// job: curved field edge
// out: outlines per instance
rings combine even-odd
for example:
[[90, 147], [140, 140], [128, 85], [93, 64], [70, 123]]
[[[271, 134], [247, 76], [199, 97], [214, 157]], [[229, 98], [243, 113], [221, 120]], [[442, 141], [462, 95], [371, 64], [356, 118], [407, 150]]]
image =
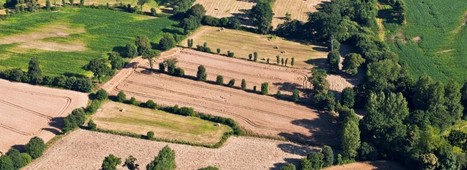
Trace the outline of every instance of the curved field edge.
[[[118, 11], [84, 8], [66, 8], [57, 12], [45, 12], [29, 13], [14, 15], [4, 20], [0, 21], [0, 39], [10, 36], [34, 33], [39, 35], [43, 34], [47, 25], [63, 25], [69, 27], [64, 33], [69, 34], [66, 38], [62, 37], [43, 37], [42, 41], [49, 43], [63, 43], [82, 42], [86, 50], [82, 51], [60, 51], [22, 48], [25, 43], [4, 44], [0, 45], [0, 70], [12, 68], [19, 68], [26, 70], [29, 59], [33, 57], [38, 57], [41, 62], [41, 66], [44, 75], [55, 76], [65, 74], [91, 76], [90, 72], [84, 70], [83, 66], [89, 62], [92, 58], [97, 58], [104, 57], [103, 54], [118, 49], [128, 43], [131, 43], [137, 35], [145, 35], [149, 37], [151, 41], [158, 41], [161, 37], [163, 32], [175, 32], [180, 31], [175, 26], [179, 22], [171, 20], [167, 17], [155, 18], [141, 20], [140, 15], [127, 13]], [[81, 29], [83, 31], [72, 32], [77, 29]]]

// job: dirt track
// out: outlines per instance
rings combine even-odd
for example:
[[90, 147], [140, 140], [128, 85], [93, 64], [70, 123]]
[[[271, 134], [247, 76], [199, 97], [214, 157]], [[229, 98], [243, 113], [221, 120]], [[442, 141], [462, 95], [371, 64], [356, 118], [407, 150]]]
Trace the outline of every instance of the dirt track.
[[70, 91], [36, 86], [34, 86], [22, 83], [14, 83], [4, 80], [0, 80], [0, 93], [2, 96], [0, 99], [0, 134], [1, 138], [0, 143], [0, 151], [4, 152], [14, 145], [21, 145], [27, 143], [29, 139], [35, 136], [38, 136], [47, 141], [54, 137], [55, 133], [59, 132], [58, 126], [62, 123], [53, 118], [67, 116], [73, 109], [86, 106], [88, 99], [87, 94]]
[[[113, 154], [124, 159], [130, 155], [132, 155], [138, 159], [136, 163], [140, 164], [140, 168], [144, 169], [147, 164], [152, 161], [162, 147], [167, 145], [175, 150], [177, 169], [196, 169], [209, 166], [216, 166], [222, 169], [268, 169], [280, 167], [287, 161], [296, 162], [312, 149], [287, 142], [272, 140], [247, 137], [230, 137], [227, 141], [221, 148], [215, 149], [168, 143], [158, 142], [114, 135], [82, 130], [77, 130], [65, 137], [47, 150], [45, 154], [24, 169], [28, 170], [45, 169], [99, 169], [105, 156]], [[118, 169], [125, 169], [119, 165]]]
[[[333, 145], [336, 144], [337, 139], [334, 138], [336, 125], [331, 122], [331, 118], [325, 113], [319, 113], [315, 110], [288, 101], [278, 100], [273, 97], [255, 94], [241, 90], [192, 80], [184, 78], [180, 78], [158, 73], [148, 73], [143, 69], [139, 68], [134, 71], [123, 70], [116, 75], [109, 83], [113, 85], [103, 85], [111, 94], [115, 95], [121, 90], [125, 91], [128, 97], [134, 97], [139, 100], [145, 101], [151, 99], [160, 104], [173, 106], [176, 105], [192, 107], [201, 112], [231, 118], [235, 120], [250, 133], [299, 141], [306, 141], [314, 143]], [[249, 67], [247, 63], [245, 68], [236, 68], [240, 71], [252, 72], [247, 69], [256, 68], [258, 73], [269, 74], [265, 72], [272, 72], [278, 75], [282, 74], [293, 75], [290, 71], [276, 71], [265, 68], [266, 71], [261, 71], [261, 67], [278, 67], [276, 66], [256, 63], [223, 57], [232, 62], [218, 63], [220, 67], [227, 68], [236, 61], [255, 64]], [[207, 60], [202, 62], [215, 64], [209, 56], [202, 56]], [[178, 52], [172, 52], [171, 55], [178, 56]], [[194, 71], [187, 70], [187, 74], [191, 74]], [[213, 56], [222, 59], [222, 56]], [[138, 60], [143, 63], [147, 60]], [[143, 67], [147, 64], [139, 64]], [[199, 58], [199, 60], [204, 60], [204, 58]], [[279, 77], [288, 77], [286, 76], [276, 76]], [[253, 81], [262, 82], [254, 79]]]
[[326, 170], [372, 170], [376, 169], [381, 170], [398, 170], [405, 169], [402, 167], [397, 163], [389, 161], [373, 161], [371, 162], [356, 162], [348, 164], [335, 166], [330, 167], [323, 169]]

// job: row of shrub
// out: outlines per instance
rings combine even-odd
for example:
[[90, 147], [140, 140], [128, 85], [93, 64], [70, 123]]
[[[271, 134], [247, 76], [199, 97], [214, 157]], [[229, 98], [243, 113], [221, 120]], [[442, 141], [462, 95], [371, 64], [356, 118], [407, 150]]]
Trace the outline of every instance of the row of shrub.
[[39, 60], [36, 58], [32, 58], [29, 63], [28, 71], [25, 72], [19, 68], [5, 70], [0, 72], [0, 78], [9, 80], [11, 81], [27, 83], [35, 85], [41, 85], [53, 87], [57, 87], [67, 89], [84, 92], [90, 92], [93, 86], [91, 80], [87, 78], [82, 78], [71, 76], [68, 77], [63, 75], [54, 77], [48, 76], [43, 76], [41, 70], [39, 66]]
[[233, 120], [229, 118], [225, 118], [211, 115], [199, 112], [196, 112], [193, 108], [189, 107], [179, 107], [178, 105], [172, 106], [159, 106], [151, 100], [149, 100], [145, 102], [139, 102], [133, 97], [129, 99], [126, 98], [126, 94], [122, 91], [121, 91], [115, 96], [110, 97], [108, 98], [114, 101], [119, 102], [120, 102], [146, 108], [163, 110], [163, 111], [175, 114], [186, 116], [198, 117], [204, 120], [206, 120], [217, 123], [224, 124], [232, 128], [233, 130], [233, 134], [238, 135], [242, 135], [245, 133], [244, 132], [237, 123]]
[[203, 25], [207, 25], [212, 26], [229, 28], [234, 29], [239, 29], [241, 28], [241, 24], [239, 20], [237, 18], [233, 17], [229, 17], [217, 18], [210, 16], [204, 16], [201, 22]]
[[45, 150], [47, 146], [46, 145], [42, 139], [38, 137], [34, 137], [29, 140], [29, 141], [25, 146], [25, 150], [24, 152], [20, 152], [20, 151], [14, 148], [9, 149], [7, 153], [4, 155], [0, 153], [0, 169], [3, 170], [12, 170], [19, 169], [26, 166], [27, 165], [32, 162], [33, 159], [37, 159], [38, 158], [42, 155]]
[[[221, 49], [219, 48], [216, 49], [216, 53], [213, 52], [208, 46], [206, 42], [204, 42], [203, 45], [196, 45], [196, 48], [193, 48], [198, 51], [210, 53], [215, 54], [224, 55], [228, 57], [234, 57], [235, 55], [235, 53], [229, 50], [228, 50], [226, 54], [222, 54], [221, 51]], [[194, 43], [193, 39], [188, 39], [187, 43], [188, 47], [188, 48], [192, 48], [194, 44]]]
[[[87, 115], [91, 115], [95, 113], [99, 108], [103, 102], [104, 101], [108, 98], [108, 95], [106, 91], [102, 89], [100, 89], [95, 93], [90, 95], [91, 103], [85, 108], [78, 108], [72, 111], [72, 113], [68, 115], [68, 116], [64, 118], [64, 125], [62, 128], [62, 132], [66, 134], [67, 133], [81, 126], [85, 123]], [[90, 129], [95, 129], [96, 127], [95, 123], [91, 121], [87, 123]]]

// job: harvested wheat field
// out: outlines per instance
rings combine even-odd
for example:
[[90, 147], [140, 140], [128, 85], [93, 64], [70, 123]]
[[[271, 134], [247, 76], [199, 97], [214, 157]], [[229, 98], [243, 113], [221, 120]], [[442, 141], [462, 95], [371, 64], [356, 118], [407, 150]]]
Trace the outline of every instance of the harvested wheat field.
[[292, 14], [291, 15], [291, 20], [296, 19], [300, 21], [306, 22], [308, 19], [308, 14], [317, 11], [317, 7], [319, 7], [319, 4], [323, 2], [324, 1], [330, 1], [328, 0], [275, 0], [273, 7], [273, 12], [274, 14], [272, 23], [273, 27], [276, 27], [277, 25], [285, 22], [286, 13]]
[[[216, 27], [202, 26], [188, 38], [194, 40], [194, 46], [201, 45], [206, 42], [208, 47], [215, 52], [217, 48], [221, 49], [221, 54], [226, 54], [228, 50], [234, 52], [236, 58], [248, 59], [248, 55], [257, 52], [258, 54], [258, 62], [266, 63], [267, 58], [269, 58], [271, 63], [276, 63], [276, 56], [280, 56], [282, 58], [288, 58], [289, 67], [292, 59], [290, 58], [295, 57], [295, 63], [294, 67], [301, 68], [306, 68], [308, 69], [313, 67], [312, 63], [318, 59], [324, 59], [327, 57], [327, 53], [322, 50], [326, 48], [324, 47], [312, 45], [307, 45], [297, 42], [289, 41], [278, 37], [267, 35], [262, 35], [239, 30], [225, 29], [220, 29]], [[186, 46], [188, 40], [184, 40], [181, 45]]]
[[156, 138], [189, 142], [200, 144], [205, 144], [212, 145], [218, 142], [224, 133], [231, 130], [228, 126], [220, 125], [194, 117], [177, 115], [158, 110], [143, 108], [137, 106], [109, 101], [101, 106], [101, 110], [92, 116], [92, 120], [96, 123], [99, 129], [113, 130], [115, 131], [135, 133], [145, 136], [148, 131], [153, 131]]
[[195, 4], [201, 4], [206, 10], [206, 15], [208, 15], [219, 18], [225, 17], [229, 17], [234, 16], [242, 17], [247, 14], [245, 13], [249, 10], [256, 4], [256, 2], [252, 0], [196, 0]]
[[[232, 118], [250, 133], [298, 141], [332, 145], [336, 144], [335, 131], [337, 125], [332, 123], [332, 119], [325, 113], [319, 113], [315, 110], [309, 108], [295, 103], [276, 99], [277, 98], [247, 92], [237, 89], [195, 81], [188, 79], [175, 77], [163, 74], [153, 73], [148, 73], [142, 69], [138, 69], [129, 75], [109, 92], [115, 96], [119, 91], [124, 91], [128, 97], [134, 97], [139, 100], [144, 101], [151, 99], [159, 104], [172, 106], [176, 105], [192, 107], [197, 111], [219, 116]], [[115, 78], [119, 79], [119, 74]]]
[[[104, 158], [110, 154], [112, 154], [123, 159], [131, 155], [137, 158], [136, 164], [140, 164], [140, 168], [144, 169], [147, 164], [152, 161], [162, 147], [167, 145], [171, 148], [175, 150], [177, 169], [197, 169], [209, 166], [215, 166], [221, 169], [267, 169], [276, 168], [283, 165], [286, 160], [296, 162], [312, 149], [287, 142], [247, 137], [230, 137], [223, 146], [217, 149], [213, 149], [201, 147], [152, 141], [121, 136], [89, 131], [83, 130], [76, 130], [59, 141], [45, 152], [43, 156], [36, 160], [25, 168], [26, 170], [45, 169], [99, 169]], [[118, 166], [119, 170], [127, 167]]]
[[241, 80], [245, 79], [247, 85], [247, 89], [252, 89], [255, 85], [259, 91], [262, 83], [267, 82], [269, 83], [269, 94], [275, 94], [279, 90], [284, 94], [290, 94], [295, 89], [300, 89], [306, 87], [308, 82], [306, 79], [310, 70], [292, 68], [290, 67], [279, 67], [281, 66], [263, 64], [212, 54], [197, 51], [189, 49], [180, 49], [177, 54], [160, 58], [159, 62], [168, 58], [173, 58], [177, 59], [178, 63], [177, 65], [185, 70], [185, 74], [195, 76], [197, 72], [198, 66], [202, 65], [206, 68], [207, 74], [207, 80], [215, 82], [217, 75], [222, 75], [224, 78], [224, 83], [226, 83], [232, 79], [235, 79], [235, 85], [233, 86], [240, 88]]
[[67, 116], [73, 109], [86, 106], [88, 99], [87, 94], [76, 92], [29, 85], [21, 83], [14, 83], [4, 80], [0, 80], [0, 93], [2, 96], [0, 99], [0, 134], [1, 138], [0, 143], [0, 151], [4, 152], [14, 145], [22, 145], [28, 142], [30, 138], [37, 136], [47, 141], [54, 137], [59, 131], [58, 126], [61, 126], [61, 122], [53, 118], [63, 117]]
[[382, 170], [400, 170], [404, 169], [401, 165], [395, 162], [389, 161], [373, 161], [371, 162], [356, 162], [348, 164], [335, 166], [330, 167], [323, 169], [326, 170], [377, 170], [375, 169]]

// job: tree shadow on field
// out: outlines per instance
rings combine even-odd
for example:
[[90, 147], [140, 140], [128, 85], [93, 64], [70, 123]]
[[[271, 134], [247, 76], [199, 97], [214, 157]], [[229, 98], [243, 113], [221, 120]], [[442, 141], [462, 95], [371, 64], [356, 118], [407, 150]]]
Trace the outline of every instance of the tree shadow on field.
[[320, 46], [319, 46], [312, 47], [313, 50], [321, 52], [329, 52], [329, 49], [326, 47]]
[[284, 82], [277, 82], [272, 84], [275, 86], [278, 86], [279, 88], [279, 90], [283, 91], [287, 91], [291, 92], [295, 89], [299, 89], [297, 88], [302, 87], [304, 86], [296, 83]]
[[58, 130], [56, 129], [61, 129], [64, 125], [64, 117], [54, 117], [54, 119], [53, 117], [49, 123], [49, 127], [50, 126], [54, 128], [44, 128], [42, 129], [53, 133], [56, 135], [60, 134], [62, 133]]
[[315, 59], [310, 59], [306, 61], [305, 62], [305, 63], [310, 64], [314, 66], [314, 68], [318, 69], [322, 69], [327, 70], [328, 67], [327, 60], [326, 58], [319, 58]]
[[181, 31], [176, 29], [171, 29], [165, 28], [161, 30], [165, 33], [177, 34], [181, 35], [185, 34]]
[[302, 144], [309, 145], [322, 145], [337, 146], [339, 139], [337, 131], [338, 127], [337, 123], [335, 123], [333, 119], [328, 113], [324, 112], [320, 112], [316, 111], [317, 118], [313, 119], [299, 119], [291, 121], [292, 124], [303, 127], [307, 129], [311, 135], [310, 136], [300, 133], [294, 132], [290, 133], [286, 132], [279, 133], [279, 135], [290, 141]]
[[[25, 145], [14, 145], [10, 147], [16, 149], [19, 151], [23, 153], [24, 152], [26, 152]], [[7, 152], [3, 153], [3, 154], [7, 154], [5, 153]]]
[[299, 168], [300, 164], [300, 159], [292, 158], [285, 158], [284, 161], [286, 162], [276, 163], [273, 165], [274, 166], [269, 169], [273, 170], [279, 170], [287, 164], [290, 163], [294, 165], [295, 165], [295, 167]]
[[288, 143], [281, 143], [283, 144], [278, 144], [278, 147], [283, 151], [287, 153], [303, 156], [307, 156], [310, 152], [317, 151], [317, 149], [307, 146], [294, 144]]
[[80, 74], [68, 72], [67, 72], [63, 74], [65, 76], [70, 77], [83, 78], [87, 78], [85, 76]]

